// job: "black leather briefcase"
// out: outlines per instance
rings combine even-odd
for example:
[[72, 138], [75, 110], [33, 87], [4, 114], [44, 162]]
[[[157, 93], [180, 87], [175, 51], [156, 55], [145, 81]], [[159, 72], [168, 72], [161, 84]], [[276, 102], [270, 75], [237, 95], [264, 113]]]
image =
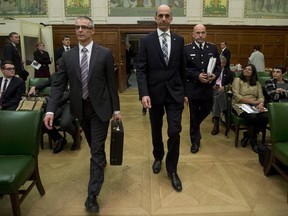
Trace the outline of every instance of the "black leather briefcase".
[[124, 133], [123, 125], [122, 121], [118, 121], [112, 120], [111, 123], [111, 132], [110, 151], [110, 165], [122, 165], [123, 157], [123, 151]]

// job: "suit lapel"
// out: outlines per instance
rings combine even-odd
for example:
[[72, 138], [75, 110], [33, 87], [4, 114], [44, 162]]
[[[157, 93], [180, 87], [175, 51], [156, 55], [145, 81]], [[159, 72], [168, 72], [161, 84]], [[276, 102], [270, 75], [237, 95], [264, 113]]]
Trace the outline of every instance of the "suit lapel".
[[169, 33], [171, 34], [171, 47], [169, 60], [168, 64], [169, 64], [171, 59], [172, 59], [174, 54], [175, 54], [176, 46], [177, 42], [175, 34], [173, 32]]
[[93, 44], [92, 49], [91, 55], [90, 58], [89, 67], [89, 71], [88, 80], [89, 80], [92, 74], [93, 70], [93, 68], [94, 68], [97, 61], [97, 59], [100, 53], [99, 51], [99, 47], [95, 44]]
[[157, 43], [156, 47], [161, 60], [162, 60], [163, 64], [166, 65], [163, 52], [161, 46], [157, 31], [155, 31], [153, 35], [151, 36], [153, 36], [152, 41], [157, 41], [156, 45]]
[[76, 73], [80, 81], [81, 81], [81, 73], [79, 53], [79, 45], [74, 48], [76, 49], [72, 49], [71, 52], [71, 59], [75, 59], [76, 60], [72, 62], [74, 62], [74, 68], [76, 69]]

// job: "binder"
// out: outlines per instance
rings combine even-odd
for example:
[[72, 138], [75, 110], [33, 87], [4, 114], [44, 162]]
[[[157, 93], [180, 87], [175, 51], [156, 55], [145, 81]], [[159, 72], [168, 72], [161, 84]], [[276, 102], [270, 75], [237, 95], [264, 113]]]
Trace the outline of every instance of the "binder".
[[111, 120], [111, 131], [110, 150], [110, 165], [122, 165], [123, 157], [123, 150], [124, 136], [124, 132], [123, 125], [122, 121], [119, 121]]

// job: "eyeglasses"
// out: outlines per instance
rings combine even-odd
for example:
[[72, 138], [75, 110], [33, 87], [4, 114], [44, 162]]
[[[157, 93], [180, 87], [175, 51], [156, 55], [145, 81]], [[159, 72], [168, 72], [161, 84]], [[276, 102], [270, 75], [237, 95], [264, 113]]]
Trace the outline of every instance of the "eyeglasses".
[[15, 67], [11, 68], [2, 68], [5, 70], [11, 71], [15, 71]]
[[89, 26], [79, 25], [75, 25], [75, 29], [78, 30], [80, 30], [80, 28], [83, 30], [93, 29], [93, 27]]

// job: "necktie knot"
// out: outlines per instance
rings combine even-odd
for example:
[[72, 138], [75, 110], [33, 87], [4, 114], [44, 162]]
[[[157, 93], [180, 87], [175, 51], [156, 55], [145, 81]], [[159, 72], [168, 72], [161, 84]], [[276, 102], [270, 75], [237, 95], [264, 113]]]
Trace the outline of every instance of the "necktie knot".
[[84, 53], [88, 52], [88, 49], [84, 47], [85, 48], [82, 48], [81, 52]]
[[199, 44], [199, 47], [202, 51], [203, 49], [203, 44]]

